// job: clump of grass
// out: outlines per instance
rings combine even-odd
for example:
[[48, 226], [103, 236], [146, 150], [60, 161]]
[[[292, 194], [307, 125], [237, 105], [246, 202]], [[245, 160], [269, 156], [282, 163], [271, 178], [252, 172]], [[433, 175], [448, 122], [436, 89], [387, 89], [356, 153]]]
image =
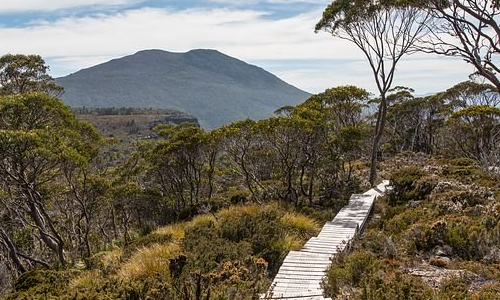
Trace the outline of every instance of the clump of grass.
[[271, 206], [272, 205], [259, 206], [255, 204], [249, 204], [247, 205], [242, 205], [232, 206], [227, 209], [221, 210], [218, 214], [219, 217], [223, 219], [230, 218], [235, 216], [250, 215], [254, 215], [262, 211]]
[[116, 266], [120, 261], [123, 253], [123, 249], [115, 249], [115, 250], [104, 252], [102, 256], [101, 257], [101, 261], [104, 267], [106, 268], [114, 266]]
[[153, 232], [153, 234], [160, 235], [171, 236], [171, 237], [174, 241], [177, 240], [183, 239], [185, 234], [185, 228], [184, 224], [178, 223], [159, 228]]
[[303, 240], [294, 235], [286, 234], [285, 236], [278, 240], [278, 244], [279, 248], [283, 249], [283, 252], [286, 253], [289, 251], [294, 250], [300, 250], [305, 242]]
[[446, 268], [448, 266], [449, 262], [444, 259], [437, 257], [433, 257], [429, 260], [429, 264], [440, 268]]
[[190, 226], [193, 226], [207, 224], [215, 222], [216, 220], [214, 216], [209, 214], [202, 214], [204, 215], [199, 215], [193, 218], [189, 223]]
[[314, 220], [304, 215], [296, 213], [291, 213], [289, 212], [282, 216], [280, 220], [281, 223], [285, 228], [295, 230], [302, 232], [314, 232], [318, 231], [320, 227], [318, 223]]
[[122, 266], [118, 272], [118, 276], [120, 279], [128, 281], [145, 279], [154, 276], [160, 276], [165, 280], [170, 281], [169, 260], [179, 254], [180, 250], [178, 245], [170, 243], [172, 244], [155, 244], [144, 248], [138, 249], [130, 259], [125, 263]]
[[118, 267], [122, 261], [123, 257], [123, 249], [115, 249], [113, 250], [100, 252], [96, 254], [88, 261], [89, 267], [93, 268], [97, 268], [101, 270], [106, 273], [114, 272]]
[[91, 287], [93, 286], [102, 279], [98, 270], [91, 270], [81, 274], [81, 275], [74, 278], [70, 281], [69, 285], [68, 285], [70, 290], [75, 290], [75, 289]]

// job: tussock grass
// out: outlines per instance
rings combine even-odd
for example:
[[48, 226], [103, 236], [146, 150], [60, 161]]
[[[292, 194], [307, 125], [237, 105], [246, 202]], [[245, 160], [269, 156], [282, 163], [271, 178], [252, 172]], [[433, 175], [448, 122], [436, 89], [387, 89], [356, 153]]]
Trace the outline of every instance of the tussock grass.
[[207, 224], [211, 222], [215, 222], [216, 220], [214, 216], [209, 214], [202, 214], [204, 215], [199, 215], [195, 217], [188, 223], [190, 225], [188, 226], [193, 226]]
[[154, 244], [154, 245], [137, 250], [129, 260], [123, 264], [117, 274], [120, 279], [128, 281], [145, 279], [151, 277], [159, 275], [166, 280], [170, 281], [169, 260], [179, 254], [180, 250], [179, 246], [175, 244], [167, 244], [163, 245], [159, 244]]
[[117, 265], [120, 263], [123, 253], [123, 249], [116, 249], [111, 251], [103, 252], [100, 258], [101, 264], [102, 262], [103, 267], [107, 269]]
[[264, 206], [260, 205], [261, 206], [254, 204], [246, 204], [248, 205], [243, 205], [231, 206], [227, 209], [221, 210], [217, 215], [224, 219], [230, 217], [245, 215], [254, 215], [258, 213], [269, 206], [269, 205]]
[[153, 234], [162, 235], [167, 235], [171, 236], [174, 241], [183, 239], [185, 234], [185, 224], [177, 223], [179, 224], [174, 224], [166, 226], [159, 228], [153, 232]]
[[315, 232], [320, 230], [320, 225], [314, 220], [304, 215], [296, 213], [289, 212], [284, 215], [280, 220], [284, 227], [288, 229], [297, 230], [303, 232]]
[[301, 249], [304, 243], [304, 241], [300, 238], [294, 235], [286, 234], [284, 237], [279, 240], [279, 246], [283, 251], [285, 253], [289, 253], [287, 252], [293, 250], [297, 251]]
[[69, 284], [69, 289], [72, 290], [91, 287], [96, 285], [97, 282], [101, 280], [101, 278], [99, 270], [90, 270], [92, 271], [87, 271], [83, 273], [79, 276], [72, 279]]

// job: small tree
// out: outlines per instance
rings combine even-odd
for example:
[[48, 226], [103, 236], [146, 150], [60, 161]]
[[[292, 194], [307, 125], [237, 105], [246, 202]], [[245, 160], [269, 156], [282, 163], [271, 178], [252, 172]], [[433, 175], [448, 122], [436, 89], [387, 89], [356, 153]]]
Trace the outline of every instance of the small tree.
[[335, 36], [352, 42], [360, 49], [367, 59], [373, 73], [377, 88], [380, 94], [380, 104], [379, 104], [371, 154], [371, 168], [369, 181], [373, 185], [376, 179], [376, 166], [379, 147], [384, 130], [387, 111], [387, 94], [393, 83], [396, 67], [403, 55], [411, 53], [411, 48], [417, 40], [421, 38], [426, 32], [425, 22], [428, 17], [427, 13], [415, 8], [404, 5], [399, 5], [393, 1], [382, 1], [375, 3], [370, 0], [357, 1], [353, 0], [336, 0], [326, 8], [322, 18], [316, 26], [316, 31], [323, 29]]
[[[9, 256], [16, 266], [18, 271], [23, 271], [23, 261], [30, 266], [34, 264], [48, 265], [46, 258], [66, 264], [65, 250], [66, 242], [62, 234], [64, 225], [54, 203], [54, 198], [59, 189], [54, 188], [68, 164], [85, 165], [96, 152], [98, 136], [90, 125], [76, 120], [70, 109], [60, 101], [44, 93], [25, 93], [25, 94], [0, 97], [0, 209], [0, 217], [6, 216], [0, 219], [0, 241], [9, 247]], [[20, 232], [26, 239], [18, 240]]]
[[152, 164], [151, 172], [151, 176], [165, 196], [175, 201], [175, 209], [178, 214], [188, 206], [193, 207], [200, 204], [200, 201], [207, 199], [212, 192], [211, 187], [207, 187], [211, 182], [214, 170], [214, 165], [213, 157], [208, 149], [208, 135], [201, 129], [192, 123], [183, 123], [177, 126], [166, 124], [157, 126], [155, 129], [164, 140], [155, 145], [149, 158]]
[[310, 97], [307, 101], [295, 108], [290, 117], [301, 120], [302, 135], [299, 139], [302, 150], [302, 157], [300, 161], [301, 171], [300, 181], [302, 187], [304, 183], [308, 182], [308, 192], [301, 192], [312, 200], [313, 187], [316, 186], [320, 198], [332, 198], [334, 194], [344, 191], [351, 183], [351, 176], [354, 170], [352, 163], [355, 159], [359, 158], [369, 132], [362, 116], [362, 109], [367, 103], [370, 94], [363, 89], [352, 86], [339, 86]]
[[437, 95], [420, 98], [414, 98], [409, 91], [402, 91], [389, 96], [389, 98], [396, 97], [403, 97], [405, 101], [395, 101], [389, 108], [387, 117], [388, 133], [384, 148], [395, 153], [406, 151], [433, 153], [436, 149], [437, 135], [437, 131], [442, 127], [446, 117], [449, 113], [447, 108], [443, 103], [443, 96]]

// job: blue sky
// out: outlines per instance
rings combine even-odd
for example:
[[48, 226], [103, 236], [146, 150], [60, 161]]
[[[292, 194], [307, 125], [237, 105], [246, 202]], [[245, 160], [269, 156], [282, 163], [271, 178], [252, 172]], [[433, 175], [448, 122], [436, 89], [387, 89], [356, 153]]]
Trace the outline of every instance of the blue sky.
[[[161, 49], [174, 52], [185, 52], [193, 49], [204, 48], [215, 49], [232, 56], [264, 68], [297, 87], [313, 93], [320, 92], [330, 87], [348, 84], [358, 85], [375, 93], [372, 75], [362, 55], [353, 45], [324, 33], [315, 34], [313, 28], [329, 1], [317, 0], [198, 0], [192, 1], [164, 0], [0, 0], [0, 55], [8, 53], [40, 54], [46, 61], [54, 77], [63, 76], [87, 67], [146, 49]], [[440, 91], [466, 79], [473, 71], [471, 67], [460, 60], [422, 55], [413, 55], [404, 58], [398, 67], [395, 85], [403, 85], [415, 88], [417, 95]]]

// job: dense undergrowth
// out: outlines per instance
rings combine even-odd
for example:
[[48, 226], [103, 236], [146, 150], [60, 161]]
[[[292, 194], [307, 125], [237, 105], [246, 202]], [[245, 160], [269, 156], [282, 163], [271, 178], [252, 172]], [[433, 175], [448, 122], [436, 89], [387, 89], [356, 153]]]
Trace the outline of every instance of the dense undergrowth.
[[214, 214], [201, 215], [190, 221], [162, 227], [151, 233], [135, 240], [126, 246], [94, 255], [88, 262], [89, 268], [62, 270], [39, 270], [28, 272], [19, 277], [12, 291], [2, 299], [8, 300], [21, 299], [194, 299], [251, 299], [266, 291], [270, 283], [269, 278], [276, 273], [287, 252], [292, 249], [298, 249], [308, 238], [317, 233], [319, 226], [317, 221], [305, 215], [291, 211], [276, 204], [261, 205], [249, 204], [229, 207]]
[[325, 282], [325, 289], [328, 295], [343, 299], [500, 299], [500, 248], [500, 203], [498, 181], [475, 166], [472, 160], [462, 159], [438, 161], [420, 157], [416, 160], [399, 157], [388, 163], [392, 166], [391, 179], [393, 189], [385, 198], [378, 201], [369, 227], [354, 243], [354, 250], [348, 254], [342, 254], [335, 258]]

